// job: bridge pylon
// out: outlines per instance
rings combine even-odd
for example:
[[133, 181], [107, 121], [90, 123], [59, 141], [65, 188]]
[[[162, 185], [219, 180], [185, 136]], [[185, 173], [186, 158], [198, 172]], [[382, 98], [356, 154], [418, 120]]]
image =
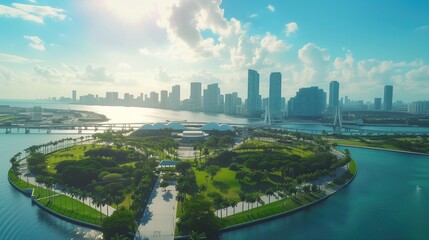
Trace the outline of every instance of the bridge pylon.
[[336, 109], [334, 120], [333, 127], [334, 133], [341, 134], [342, 127], [342, 114], [340, 106], [339, 105]]

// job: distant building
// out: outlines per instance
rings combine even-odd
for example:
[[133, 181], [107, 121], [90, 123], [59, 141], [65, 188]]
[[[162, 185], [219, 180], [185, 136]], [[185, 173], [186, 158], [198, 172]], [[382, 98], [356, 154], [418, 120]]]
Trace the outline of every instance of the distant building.
[[339, 83], [336, 81], [331, 81], [329, 85], [329, 99], [328, 108], [328, 112], [332, 114], [335, 113], [337, 108], [339, 104]]
[[159, 94], [156, 92], [150, 92], [150, 96], [149, 103], [148, 103], [150, 107], [158, 107], [159, 105]]
[[429, 114], [429, 101], [417, 101], [409, 104], [408, 108], [408, 112], [410, 113], [419, 114]]
[[380, 98], [374, 98], [374, 110], [379, 111], [382, 109], [382, 99]]
[[393, 96], [393, 86], [391, 85], [385, 85], [384, 88], [384, 100], [383, 106], [384, 104], [384, 109], [382, 109], [386, 111], [390, 111], [392, 110]]
[[190, 98], [190, 110], [198, 111], [201, 110], [202, 102], [202, 86], [201, 82], [193, 82], [191, 83]]
[[77, 91], [76, 90], [72, 90], [72, 101], [73, 103], [77, 102]]
[[232, 92], [234, 93], [225, 94], [225, 98], [224, 113], [227, 114], [232, 115], [236, 115], [237, 113], [238, 97], [238, 93], [236, 92]]
[[206, 112], [220, 112], [220, 108], [221, 104], [220, 99], [221, 101], [220, 88], [218, 87], [218, 83], [213, 83], [215, 84], [209, 84], [205, 90], [204, 89], [203, 98], [203, 110]]
[[162, 108], [166, 108], [167, 106], [168, 95], [168, 91], [166, 90], [161, 90], [160, 95], [160, 107]]
[[269, 98], [268, 105], [270, 110], [271, 118], [274, 119], [282, 119], [282, 113], [281, 109], [282, 103], [282, 99], [281, 94], [282, 86], [281, 81], [282, 83], [282, 76], [280, 72], [274, 72], [270, 74], [270, 79]]
[[110, 105], [114, 105], [118, 104], [118, 92], [106, 92], [106, 99], [105, 97], [106, 104]]
[[172, 87], [172, 90], [169, 96], [168, 101], [168, 107], [172, 109], [180, 109], [181, 102], [180, 95], [180, 85], [176, 85]]
[[249, 69], [248, 72], [248, 86], [247, 107], [247, 115], [250, 117], [260, 117], [261, 113], [261, 98], [259, 94], [259, 74], [256, 70]]
[[317, 87], [313, 86], [308, 88], [302, 88], [297, 92], [295, 97], [291, 98], [288, 102], [288, 116], [293, 117], [320, 117], [324, 114], [326, 107], [326, 93], [321, 89]]

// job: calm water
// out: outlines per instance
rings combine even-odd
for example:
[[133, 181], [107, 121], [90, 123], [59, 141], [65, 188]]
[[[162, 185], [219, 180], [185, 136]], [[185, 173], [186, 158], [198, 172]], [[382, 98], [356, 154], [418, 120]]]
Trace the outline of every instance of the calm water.
[[0, 194], [1, 198], [0, 211], [0, 239], [56, 239], [96, 239], [100, 234], [99, 232], [80, 227], [66, 222], [56, 218], [45, 212], [36, 206], [32, 206], [30, 199], [17, 191], [7, 182], [7, 172], [10, 167], [9, 159], [15, 154], [29, 146], [63, 138], [70, 136], [65, 135], [29, 134], [8, 134], [0, 133]]
[[[429, 207], [426, 203], [429, 199], [429, 157], [351, 148], [352, 155], [357, 160], [359, 171], [358, 175], [350, 186], [322, 203], [308, 209], [281, 219], [224, 234], [223, 239], [378, 239], [426, 239], [429, 234]], [[0, 194], [1, 198], [0, 211], [0, 239], [94, 239], [99, 233], [60, 220], [42, 211], [35, 206], [31, 206], [30, 199], [15, 191], [7, 181], [7, 171], [10, 166], [9, 159], [16, 153], [32, 145], [67, 137], [66, 135], [44, 134], [5, 134], [0, 131]], [[221, 114], [217, 115], [179, 111], [139, 108], [95, 106], [86, 106], [45, 103], [30, 101], [0, 101], [0, 105], [7, 104], [14, 106], [31, 107], [36, 105], [48, 108], [77, 109], [93, 111], [105, 114], [113, 123], [130, 122], [154, 122], [170, 120], [210, 121], [236, 123], [247, 123], [246, 119], [235, 118]], [[314, 125], [297, 125], [298, 127], [305, 126], [312, 128], [318, 128]], [[423, 187], [419, 190], [415, 189], [417, 184]]]
[[[429, 199], [429, 157], [355, 148], [349, 148], [358, 165], [358, 175], [349, 186], [320, 204], [286, 217], [224, 234], [222, 239], [305, 239], [429, 239], [429, 207], [427, 203]], [[417, 183], [421, 186], [420, 190], [416, 188]]]

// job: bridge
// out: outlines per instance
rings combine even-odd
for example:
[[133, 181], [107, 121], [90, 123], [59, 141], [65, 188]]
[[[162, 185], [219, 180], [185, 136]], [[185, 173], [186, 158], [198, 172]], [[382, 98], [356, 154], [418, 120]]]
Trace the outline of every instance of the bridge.
[[[80, 123], [58, 124], [44, 124], [32, 123], [18, 124], [0, 125], [0, 133], [2, 132], [7, 134], [16, 133], [24, 133], [28, 134], [33, 133], [52, 133], [53, 130], [61, 130], [55, 132], [58, 133], [70, 134], [70, 131], [79, 134], [92, 134], [98, 132], [103, 132], [109, 130], [121, 131], [137, 130], [145, 124], [150, 124], [153, 122], [135, 122], [131, 123]], [[289, 128], [282, 126], [286, 123], [267, 123], [263, 122], [259, 123], [243, 124], [225, 123], [237, 128], [266, 128], [281, 129], [293, 132], [298, 132], [310, 134], [331, 134], [354, 135], [370, 136], [389, 135], [409, 135], [414, 136], [425, 135], [429, 135], [429, 128], [425, 131], [415, 131], [381, 130], [377, 130], [365, 129], [357, 125], [352, 125], [339, 119], [338, 119], [336, 124], [324, 124], [324, 126], [328, 126], [328, 130], [319, 129]], [[197, 128], [207, 123], [208, 122], [199, 122], [177, 121], [187, 127], [192, 128]], [[63, 130], [68, 130], [65, 132], [60, 132]], [[323, 125], [318, 123], [314, 123], [316, 124]]]

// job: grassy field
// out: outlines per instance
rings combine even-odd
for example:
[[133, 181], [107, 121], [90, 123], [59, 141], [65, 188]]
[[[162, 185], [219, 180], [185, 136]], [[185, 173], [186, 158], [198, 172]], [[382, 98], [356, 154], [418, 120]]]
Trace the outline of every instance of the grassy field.
[[103, 214], [101, 215], [99, 211], [75, 199], [65, 195], [43, 188], [31, 184], [27, 184], [27, 182], [20, 179], [11, 172], [13, 171], [9, 171], [8, 176], [11, 181], [19, 188], [22, 190], [32, 188], [34, 189], [34, 196], [37, 202], [50, 209], [65, 216], [85, 222], [101, 226], [101, 218], [107, 217]]
[[194, 169], [198, 186], [206, 185], [207, 189], [206, 193], [209, 192], [218, 192], [224, 196], [224, 197], [229, 198], [240, 199], [238, 194], [241, 190], [241, 186], [239, 182], [235, 178], [236, 172], [231, 170], [227, 168], [221, 168], [215, 177], [211, 181], [211, 176], [207, 172]]
[[83, 159], [84, 155], [85, 152], [91, 149], [101, 148], [103, 146], [86, 144], [87, 145], [78, 145], [70, 147], [65, 149], [59, 150], [47, 155], [47, 168], [48, 172], [55, 174], [56, 174], [55, 166], [59, 163], [66, 160], [79, 160]]
[[323, 197], [324, 195], [320, 193], [312, 193], [299, 195], [295, 197], [285, 199], [261, 206], [257, 208], [252, 209], [242, 212], [223, 218], [224, 227], [230, 226], [255, 220], [270, 216], [287, 211], [289, 211], [310, 203]]

